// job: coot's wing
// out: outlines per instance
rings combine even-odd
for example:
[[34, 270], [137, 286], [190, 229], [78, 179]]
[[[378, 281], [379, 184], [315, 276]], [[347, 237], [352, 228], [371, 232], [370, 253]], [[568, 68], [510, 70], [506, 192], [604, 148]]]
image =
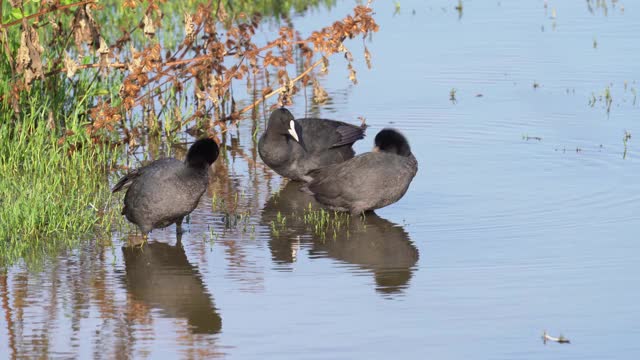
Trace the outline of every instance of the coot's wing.
[[174, 163], [180, 164], [181, 162], [173, 158], [164, 158], [152, 162], [146, 165], [131, 171], [125, 175], [115, 184], [111, 190], [113, 194], [114, 193], [129, 188], [134, 181], [145, 173], [146, 173], [155, 169], [161, 169], [168, 166], [175, 165]]
[[340, 137], [341, 138], [330, 147], [337, 147], [345, 145], [353, 144], [358, 140], [363, 139], [365, 135], [365, 127], [361, 126], [357, 126], [345, 123], [343, 123], [337, 127], [336, 130]]
[[388, 171], [386, 158], [386, 154], [369, 152], [360, 155], [342, 163], [336, 164], [315, 170], [308, 174], [314, 179], [308, 183], [307, 187], [312, 193], [320, 195], [324, 198], [334, 198], [346, 196], [370, 190], [375, 191], [374, 189], [369, 189], [372, 181], [376, 181]]
[[343, 146], [352, 144], [356, 141], [364, 138], [365, 134], [365, 127], [358, 126], [339, 121], [334, 120], [312, 118], [296, 119], [296, 122], [302, 126], [302, 136], [305, 140], [305, 145], [312, 151], [321, 151], [325, 149]]

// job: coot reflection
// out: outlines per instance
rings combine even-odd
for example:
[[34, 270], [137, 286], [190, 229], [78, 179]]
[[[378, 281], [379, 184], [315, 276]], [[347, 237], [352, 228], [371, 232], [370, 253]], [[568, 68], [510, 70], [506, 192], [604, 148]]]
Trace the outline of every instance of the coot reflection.
[[375, 276], [376, 290], [382, 293], [397, 293], [408, 287], [410, 278], [415, 270], [418, 259], [418, 251], [403, 228], [373, 213], [368, 213], [366, 217], [351, 216], [349, 224], [337, 231], [335, 239], [332, 232], [323, 238], [314, 233], [312, 226], [305, 224], [303, 216], [308, 209], [317, 210], [323, 207], [310, 196], [299, 190], [300, 183], [290, 182], [268, 200], [263, 209], [261, 221], [264, 226], [271, 226], [271, 221], [277, 221], [279, 212], [280, 217], [286, 217], [286, 227], [276, 232], [272, 232], [269, 243], [273, 261], [282, 269], [294, 262], [296, 257], [300, 255], [300, 250], [307, 251], [310, 257], [327, 257], [355, 265], [353, 270], [359, 273], [363, 270], [370, 271]]
[[196, 267], [190, 264], [186, 256], [184, 249], [180, 243], [174, 246], [158, 242], [150, 242], [141, 246], [126, 247], [122, 248], [125, 263], [126, 273], [124, 280], [127, 290], [135, 299], [146, 303], [150, 306], [161, 310], [164, 315], [171, 318], [182, 318], [187, 320], [193, 333], [199, 333], [212, 334], [220, 332], [222, 325], [221, 318], [214, 306], [213, 302], [204, 285], [201, 276]]

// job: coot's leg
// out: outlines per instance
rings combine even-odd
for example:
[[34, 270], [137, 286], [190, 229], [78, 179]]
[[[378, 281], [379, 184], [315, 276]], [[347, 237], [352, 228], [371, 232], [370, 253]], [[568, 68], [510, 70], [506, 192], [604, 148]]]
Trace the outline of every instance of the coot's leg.
[[182, 228], [182, 224], [184, 217], [180, 217], [176, 222], [176, 233], [181, 235], [184, 232]]
[[177, 239], [176, 244], [175, 246], [180, 248], [184, 247], [183, 246], [181, 242], [183, 232], [179, 231], [177, 231], [176, 237]]
[[141, 242], [136, 245], [140, 245], [141, 248], [145, 243], [149, 242], [148, 241], [148, 237], [151, 230], [151, 228], [147, 226], [142, 225], [138, 225], [139, 229], [142, 234], [142, 238]]

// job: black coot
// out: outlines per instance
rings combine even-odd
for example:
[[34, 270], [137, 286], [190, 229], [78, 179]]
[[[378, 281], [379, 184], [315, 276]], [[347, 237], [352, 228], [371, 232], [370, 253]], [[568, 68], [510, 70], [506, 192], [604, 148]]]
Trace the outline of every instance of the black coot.
[[354, 157], [353, 143], [364, 137], [365, 128], [334, 120], [307, 118], [295, 120], [292, 114], [285, 108], [278, 108], [271, 114], [265, 131], [260, 138], [258, 146], [260, 156], [265, 163], [278, 174], [287, 178], [300, 181], [307, 181], [311, 179], [307, 174], [311, 171], [326, 166], [343, 162]]
[[160, 159], [133, 171], [122, 177], [112, 189], [113, 193], [127, 188], [122, 213], [131, 222], [136, 224], [145, 235], [154, 229], [168, 226], [176, 222], [178, 232], [181, 232], [181, 225], [184, 217], [195, 209], [208, 184], [208, 171], [210, 166], [218, 157], [219, 149], [214, 140], [206, 138], [196, 141], [189, 149], [184, 162], [171, 158]]
[[398, 201], [406, 192], [418, 169], [417, 161], [413, 154], [405, 137], [394, 129], [383, 129], [376, 135], [374, 151], [362, 154], [342, 163], [333, 165], [313, 171], [309, 175], [313, 178], [303, 189], [313, 194], [317, 201], [335, 210], [346, 211], [356, 214], [381, 208]]

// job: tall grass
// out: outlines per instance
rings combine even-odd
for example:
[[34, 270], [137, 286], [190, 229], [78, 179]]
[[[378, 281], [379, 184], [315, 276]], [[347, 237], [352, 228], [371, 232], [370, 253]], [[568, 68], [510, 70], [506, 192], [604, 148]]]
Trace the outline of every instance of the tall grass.
[[118, 220], [117, 208], [110, 206], [111, 196], [108, 186], [106, 165], [112, 163], [115, 153], [104, 145], [94, 144], [83, 129], [84, 125], [78, 115], [66, 118], [64, 134], [56, 133], [48, 119], [51, 106], [45, 99], [32, 98], [30, 110], [25, 109], [19, 121], [14, 122], [8, 109], [2, 109], [0, 131], [0, 267], [11, 264], [20, 258], [37, 259], [40, 255], [52, 253], [61, 248], [75, 245], [82, 239], [109, 231], [112, 223]]

